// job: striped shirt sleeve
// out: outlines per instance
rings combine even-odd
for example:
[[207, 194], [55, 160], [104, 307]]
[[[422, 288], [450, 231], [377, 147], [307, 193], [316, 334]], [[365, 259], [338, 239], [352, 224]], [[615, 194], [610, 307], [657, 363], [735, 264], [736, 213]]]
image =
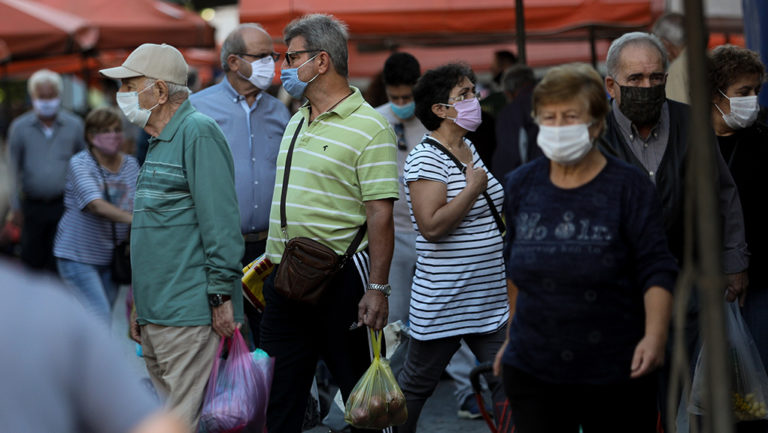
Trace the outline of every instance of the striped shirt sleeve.
[[69, 173], [73, 187], [74, 197], [78, 208], [82, 210], [90, 203], [95, 200], [104, 198], [104, 194], [102, 190], [103, 180], [98, 176], [98, 172], [94, 161], [88, 161], [89, 156], [81, 153], [70, 159]]
[[386, 127], [379, 131], [362, 151], [357, 161], [356, 171], [360, 186], [363, 201], [392, 198], [397, 199], [399, 195], [396, 156], [396, 141], [392, 128]]
[[448, 184], [449, 176], [449, 169], [445, 161], [430, 148], [423, 144], [420, 144], [412, 151], [407, 160], [405, 168], [404, 177], [406, 182], [410, 182], [422, 179], [430, 180]]

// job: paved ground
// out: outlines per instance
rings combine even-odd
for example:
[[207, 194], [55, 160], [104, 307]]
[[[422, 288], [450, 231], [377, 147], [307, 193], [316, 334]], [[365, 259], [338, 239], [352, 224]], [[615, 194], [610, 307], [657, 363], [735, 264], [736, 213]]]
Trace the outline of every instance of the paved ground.
[[[449, 380], [442, 380], [433, 396], [426, 404], [419, 423], [419, 433], [484, 433], [490, 431], [483, 420], [465, 420], [457, 418], [457, 404], [453, 395], [453, 383]], [[112, 333], [120, 345], [126, 357], [131, 363], [137, 374], [146, 379], [147, 384], [149, 379], [142, 359], [136, 356], [136, 347], [134, 342], [127, 337], [128, 329], [125, 308], [126, 287], [120, 291], [113, 315]], [[330, 431], [327, 427], [317, 427], [307, 431], [310, 433], [325, 433]]]

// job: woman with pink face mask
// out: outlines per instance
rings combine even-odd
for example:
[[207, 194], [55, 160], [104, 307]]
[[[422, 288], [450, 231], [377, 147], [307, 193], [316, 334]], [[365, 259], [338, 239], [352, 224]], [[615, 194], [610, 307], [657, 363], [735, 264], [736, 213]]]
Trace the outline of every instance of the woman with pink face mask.
[[59, 223], [54, 243], [54, 254], [60, 276], [73, 290], [88, 310], [109, 325], [112, 306], [117, 294], [117, 286], [113, 281], [110, 267], [115, 244], [128, 238], [132, 218], [133, 202], [139, 167], [135, 158], [119, 151], [123, 141], [121, 114], [114, 108], [99, 108], [90, 112], [85, 119], [85, 136], [88, 148], [76, 154], [70, 160], [67, 174], [64, 198], [65, 212]]
[[[500, 215], [504, 194], [500, 183], [487, 171], [474, 146], [465, 136], [470, 131], [475, 131], [481, 122], [481, 109], [475, 93], [475, 75], [467, 65], [449, 64], [424, 73], [414, 88], [415, 114], [429, 132], [407, 157], [404, 167], [405, 192], [416, 236], [417, 265], [411, 288], [409, 316], [411, 342], [403, 369], [398, 379], [406, 398], [408, 421], [398, 429], [401, 433], [415, 431], [422, 407], [435, 388], [446, 366], [463, 340], [480, 362], [491, 361], [504, 340], [504, 331], [509, 312], [504, 277], [502, 222]], [[503, 402], [503, 391], [498, 377], [486, 377], [495, 401]]]

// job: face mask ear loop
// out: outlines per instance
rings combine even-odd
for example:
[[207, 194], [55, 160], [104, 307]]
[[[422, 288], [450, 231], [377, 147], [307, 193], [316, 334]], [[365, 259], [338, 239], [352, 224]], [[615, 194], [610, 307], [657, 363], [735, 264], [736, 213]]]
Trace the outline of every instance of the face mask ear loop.
[[725, 116], [725, 114], [714, 101], [713, 104], [718, 111], [720, 112], [721, 116]]

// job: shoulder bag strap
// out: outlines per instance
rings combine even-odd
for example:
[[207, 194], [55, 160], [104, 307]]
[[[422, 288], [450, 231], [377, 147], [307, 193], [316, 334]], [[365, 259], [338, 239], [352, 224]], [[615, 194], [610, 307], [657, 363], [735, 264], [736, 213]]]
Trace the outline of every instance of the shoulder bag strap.
[[[109, 202], [109, 190], [107, 182], [101, 166], [93, 153], [89, 149], [88, 152], [92, 158], [99, 172], [104, 188], [105, 201]], [[113, 246], [117, 246], [116, 228], [114, 221], [110, 220], [111, 226]]]
[[[433, 146], [442, 152], [452, 160], [463, 174], [466, 175], [466, 168], [457, 157], [453, 154], [440, 143], [431, 137], [427, 137], [426, 140]], [[490, 209], [499, 231], [501, 235], [505, 232], [506, 228], [504, 223], [489, 194], [488, 194], [486, 189], [482, 193]]]

